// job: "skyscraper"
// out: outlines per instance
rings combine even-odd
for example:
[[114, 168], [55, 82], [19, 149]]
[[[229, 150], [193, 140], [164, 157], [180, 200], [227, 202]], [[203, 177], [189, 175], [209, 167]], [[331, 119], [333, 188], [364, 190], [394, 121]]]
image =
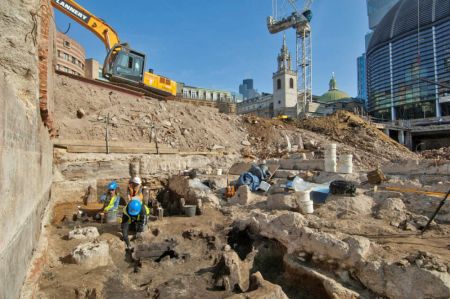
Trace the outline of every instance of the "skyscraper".
[[363, 54], [357, 58], [357, 69], [358, 89], [358, 93], [357, 98], [363, 99], [367, 101], [367, 95], [366, 64], [366, 57], [365, 53]]
[[[391, 9], [377, 26], [372, 37], [366, 54], [367, 62], [368, 111], [375, 117], [383, 120], [414, 119], [446, 116], [450, 116], [450, 102], [445, 101], [449, 91], [444, 86], [450, 83], [450, 22], [450, 1], [446, 0], [425, 1], [409, 0], [401, 0]], [[432, 83], [438, 81], [441, 85]]]
[[239, 93], [242, 95], [243, 99], [248, 99], [257, 97], [260, 95], [257, 90], [253, 88], [253, 79], [244, 79], [242, 84], [240, 85], [239, 86]]
[[369, 25], [370, 30], [374, 30], [379, 23], [386, 14], [399, 0], [367, 0], [367, 10]]

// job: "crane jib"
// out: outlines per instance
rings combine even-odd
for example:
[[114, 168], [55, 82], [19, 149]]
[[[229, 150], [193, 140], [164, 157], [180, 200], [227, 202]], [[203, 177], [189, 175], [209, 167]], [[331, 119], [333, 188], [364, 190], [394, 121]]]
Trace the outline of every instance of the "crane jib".
[[69, 4], [64, 1], [60, 0], [52, 0], [66, 11], [70, 13], [81, 20], [82, 21], [86, 23], [88, 23], [90, 19], [90, 16], [85, 14], [85, 13], [76, 8]]

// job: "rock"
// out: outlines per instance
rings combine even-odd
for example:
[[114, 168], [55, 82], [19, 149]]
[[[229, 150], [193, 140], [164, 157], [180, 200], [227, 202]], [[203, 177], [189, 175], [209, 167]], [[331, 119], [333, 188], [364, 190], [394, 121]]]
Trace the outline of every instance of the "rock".
[[95, 227], [84, 227], [82, 228], [77, 228], [69, 232], [68, 237], [69, 240], [74, 239], [91, 239], [99, 237], [99, 233], [97, 228]]
[[400, 200], [403, 196], [403, 194], [399, 192], [391, 191], [380, 191], [372, 192], [373, 191], [366, 193], [367, 195], [372, 196], [374, 200], [378, 203], [383, 203], [386, 199], [391, 198], [400, 198]]
[[181, 134], [184, 136], [189, 135], [190, 134], [189, 129], [185, 128], [182, 128], [181, 130]]
[[296, 198], [294, 194], [279, 193], [275, 193], [268, 196], [267, 201], [267, 207], [272, 210], [291, 210], [299, 208], [296, 202]]
[[330, 194], [327, 198], [326, 202], [323, 206], [316, 210], [316, 214], [320, 216], [331, 215], [336, 215], [338, 218], [351, 216], [354, 215], [371, 215], [374, 204], [373, 199], [370, 197], [365, 195], [359, 194], [353, 197], [342, 196], [338, 195], [332, 195]]
[[169, 180], [169, 189], [180, 197], [185, 199], [185, 204], [192, 204], [197, 205], [198, 209], [202, 203], [212, 204], [214, 206], [219, 206], [219, 198], [214, 194], [210, 188], [202, 183], [198, 178], [190, 179], [187, 177], [178, 175], [174, 175]]
[[101, 241], [99, 242], [90, 242], [82, 244], [76, 247], [73, 251], [71, 256], [73, 260], [76, 264], [79, 264], [91, 269], [108, 265], [110, 261], [109, 250], [109, 244], [105, 241]]
[[252, 144], [247, 140], [243, 140], [242, 142], [241, 140], [241, 144], [245, 146], [249, 146]]
[[398, 211], [402, 212], [406, 211], [406, 207], [401, 198], [388, 198], [379, 205], [379, 208], [382, 209], [387, 210]]
[[171, 127], [172, 125], [173, 124], [169, 121], [166, 120], [161, 122], [162, 126], [167, 127]]
[[235, 204], [246, 205], [251, 203], [255, 201], [255, 197], [248, 186], [247, 185], [243, 185], [238, 188], [238, 189], [233, 197], [229, 199], [229, 203], [231, 204]]
[[77, 299], [92, 298], [97, 298], [97, 294], [102, 292], [97, 292], [97, 290], [96, 288], [92, 288], [80, 287], [73, 290], [75, 291], [75, 295]]
[[276, 240], [286, 247], [288, 253], [299, 252], [304, 252], [313, 253], [322, 259], [327, 260], [331, 259], [340, 261], [340, 265], [351, 268], [364, 261], [368, 254], [371, 245], [369, 239], [350, 236], [345, 234], [334, 235], [330, 233], [323, 232], [307, 227], [308, 221], [304, 216], [296, 212], [276, 211], [270, 214], [259, 211], [255, 211], [250, 214], [248, 218], [242, 219], [235, 223], [235, 227], [242, 229], [249, 228], [251, 232], [267, 238]]
[[394, 223], [398, 223], [397, 227], [406, 217], [407, 210], [403, 201], [399, 198], [388, 198], [375, 207], [375, 217], [379, 219], [387, 219]]
[[247, 292], [242, 294], [237, 294], [225, 299], [288, 299], [287, 295], [283, 291], [281, 287], [275, 284], [270, 283], [263, 278], [260, 272], [257, 272], [251, 275], [250, 280], [249, 288]]
[[249, 281], [250, 271], [253, 266], [253, 262], [256, 251], [249, 253], [245, 259], [246, 260], [241, 260], [237, 253], [233, 250], [222, 252], [222, 256], [219, 262], [215, 267], [214, 273], [215, 285], [224, 289], [228, 291], [238, 291], [242, 292], [248, 289], [249, 285]]
[[[342, 284], [327, 276], [322, 274], [314, 269], [298, 263], [296, 258], [291, 255], [286, 255], [283, 259], [284, 267], [289, 276], [300, 277], [307, 277], [312, 280], [317, 281], [318, 285], [322, 284], [321, 285], [328, 296], [325, 298], [342, 299], [340, 298], [350, 299], [354, 299], [362, 297], [358, 293], [343, 286]], [[312, 293], [315, 291], [314, 286], [304, 285], [304, 291]], [[344, 278], [349, 280], [348, 275], [347, 271], [342, 272], [347, 274], [342, 274]]]
[[225, 147], [221, 145], [216, 145], [216, 144], [210, 148], [212, 149], [210, 150], [220, 150], [225, 149]]
[[77, 110], [76, 114], [79, 119], [83, 118], [85, 116], [86, 112], [82, 109], [81, 108]]
[[410, 264], [407, 260], [406, 263], [387, 263], [378, 261], [368, 262], [360, 268], [357, 274], [358, 279], [368, 288], [380, 295], [384, 297], [404, 299], [410, 298], [414, 299], [425, 298], [448, 298], [450, 295], [450, 275], [446, 272], [440, 272], [427, 270], [416, 266], [416, 264]]
[[364, 237], [358, 236], [354, 235], [356, 236], [351, 236], [343, 240], [345, 242], [349, 245], [349, 253], [348, 260], [353, 264], [357, 264], [358, 262], [362, 262], [366, 259], [370, 252], [370, 240]]
[[286, 144], [286, 149], [288, 153], [292, 151], [292, 147], [289, 137], [288, 138], [287, 134], [283, 135], [285, 136]]

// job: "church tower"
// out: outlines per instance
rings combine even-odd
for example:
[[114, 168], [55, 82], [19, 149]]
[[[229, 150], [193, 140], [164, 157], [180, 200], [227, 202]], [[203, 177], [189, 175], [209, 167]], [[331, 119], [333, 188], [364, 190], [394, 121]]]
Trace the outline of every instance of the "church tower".
[[279, 115], [283, 114], [295, 118], [297, 117], [297, 103], [298, 99], [297, 80], [297, 73], [291, 69], [292, 64], [291, 55], [287, 47], [285, 34], [283, 37], [283, 44], [277, 59], [278, 61], [278, 70], [273, 75], [273, 100], [274, 114]]

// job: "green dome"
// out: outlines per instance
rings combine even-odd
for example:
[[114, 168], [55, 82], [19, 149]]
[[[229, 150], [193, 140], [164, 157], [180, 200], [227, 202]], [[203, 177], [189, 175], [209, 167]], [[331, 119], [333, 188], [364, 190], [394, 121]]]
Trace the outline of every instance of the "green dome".
[[350, 96], [346, 93], [338, 89], [337, 90], [337, 85], [336, 80], [334, 74], [333, 74], [331, 80], [330, 78], [329, 87], [329, 91], [323, 94], [319, 99], [320, 102], [329, 102], [350, 98]]

